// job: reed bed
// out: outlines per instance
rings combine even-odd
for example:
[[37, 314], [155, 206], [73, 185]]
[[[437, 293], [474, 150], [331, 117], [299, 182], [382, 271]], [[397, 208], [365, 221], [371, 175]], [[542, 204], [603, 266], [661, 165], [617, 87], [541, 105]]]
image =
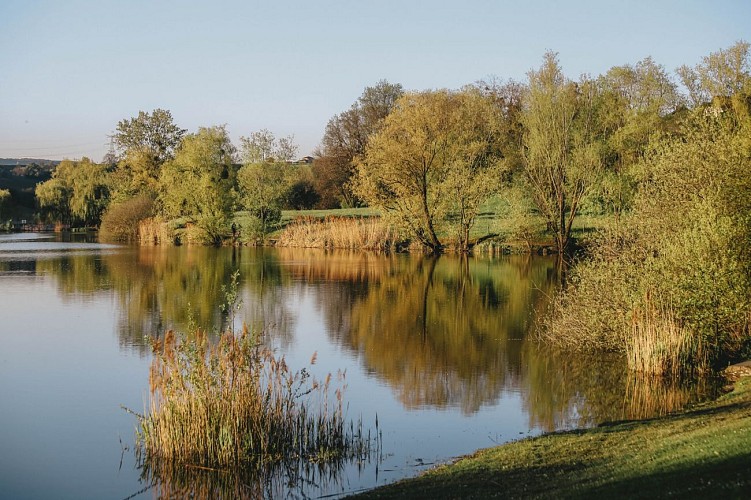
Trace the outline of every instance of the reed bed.
[[691, 334], [690, 330], [680, 325], [671, 307], [665, 304], [657, 303], [647, 294], [642, 308], [635, 309], [632, 314], [631, 335], [627, 337], [626, 352], [629, 369], [639, 373], [677, 377], [691, 371], [702, 372], [708, 369], [708, 360], [700, 337]]
[[[260, 347], [245, 326], [241, 333], [226, 332], [216, 343], [209, 342], [205, 332], [198, 330], [188, 336], [169, 331], [162, 340], [152, 340], [154, 359], [150, 368], [150, 401], [147, 415], [139, 417], [138, 443], [145, 463], [158, 464], [161, 470], [167, 464], [223, 470], [239, 467], [245, 469], [293, 461], [324, 462], [360, 458], [371, 454], [371, 438], [363, 435], [361, 424], [345, 424], [342, 400], [343, 386], [334, 390], [335, 397], [330, 397], [331, 374], [322, 382], [315, 381], [306, 369], [292, 372], [282, 357], [276, 357], [270, 350]], [[343, 373], [338, 377], [343, 385]]]
[[395, 250], [402, 241], [394, 228], [377, 217], [336, 217], [330, 216], [323, 219], [308, 217], [299, 217], [287, 226], [279, 235], [276, 242], [277, 246], [285, 247], [314, 248], [359, 249], [385, 251]]
[[161, 244], [174, 243], [175, 239], [174, 231], [169, 226], [169, 224], [160, 217], [149, 217], [138, 222], [138, 240], [141, 245], [157, 245]]

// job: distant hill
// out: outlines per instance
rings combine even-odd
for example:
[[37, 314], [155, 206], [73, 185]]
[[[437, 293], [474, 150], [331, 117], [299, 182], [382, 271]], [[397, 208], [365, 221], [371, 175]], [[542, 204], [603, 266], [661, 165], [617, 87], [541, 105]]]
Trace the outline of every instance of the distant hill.
[[10, 165], [15, 166], [23, 166], [27, 165], [36, 164], [42, 166], [47, 166], [49, 165], [54, 166], [58, 165], [61, 161], [44, 159], [24, 158], [0, 158], [0, 165], [6, 166]]

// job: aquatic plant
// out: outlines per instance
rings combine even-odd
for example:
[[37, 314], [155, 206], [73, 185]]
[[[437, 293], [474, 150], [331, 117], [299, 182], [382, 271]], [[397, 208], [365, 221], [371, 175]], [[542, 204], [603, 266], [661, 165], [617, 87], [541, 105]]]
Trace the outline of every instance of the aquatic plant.
[[[259, 344], [245, 326], [240, 333], [227, 332], [212, 344], [205, 332], [199, 329], [187, 336], [169, 330], [162, 339], [152, 339], [154, 357], [150, 370], [150, 400], [147, 414], [140, 416], [137, 440], [144, 463], [175, 464], [223, 469], [257, 467], [264, 464], [294, 461], [321, 462], [359, 458], [371, 453], [371, 438], [363, 435], [361, 424], [346, 424], [342, 399], [344, 386], [336, 388], [331, 398], [332, 376], [328, 375], [323, 382], [316, 381], [305, 368], [295, 372], [290, 369], [285, 360]], [[344, 384], [344, 373], [339, 373], [337, 378]]]

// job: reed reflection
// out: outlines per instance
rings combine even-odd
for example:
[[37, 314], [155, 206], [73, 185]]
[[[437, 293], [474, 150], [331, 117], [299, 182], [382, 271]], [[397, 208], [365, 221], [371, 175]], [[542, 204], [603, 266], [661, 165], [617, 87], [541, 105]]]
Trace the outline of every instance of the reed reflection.
[[673, 380], [660, 377], [641, 376], [627, 370], [625, 360], [617, 354], [591, 354], [563, 352], [530, 343], [523, 348], [523, 356], [526, 373], [522, 379], [524, 386], [522, 393], [524, 406], [528, 413], [530, 426], [546, 431], [552, 431], [564, 428], [586, 427], [616, 421], [651, 418], [679, 410], [692, 403], [717, 394], [718, 386], [713, 379], [683, 380]]

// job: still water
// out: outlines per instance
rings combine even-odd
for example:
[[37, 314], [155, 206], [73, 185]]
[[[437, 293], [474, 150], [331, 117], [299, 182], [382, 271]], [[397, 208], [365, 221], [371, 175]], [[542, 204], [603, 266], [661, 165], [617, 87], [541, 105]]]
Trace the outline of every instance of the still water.
[[[381, 456], [291, 484], [282, 480], [264, 492], [267, 496], [318, 497], [359, 491], [419, 473], [427, 467], [482, 448], [546, 431], [663, 414], [707, 394], [706, 387], [640, 383], [627, 376], [621, 358], [563, 355], [542, 348], [527, 338], [536, 318], [559, 289], [553, 259], [523, 256], [496, 258], [425, 257], [280, 249], [118, 246], [79, 241], [63, 241], [49, 234], [0, 234], [0, 498], [150, 498], [194, 488], [197, 495], [222, 493], [222, 483], [209, 476], [181, 474], [177, 485], [140, 469], [134, 451], [135, 418], [120, 407], [143, 411], [147, 402], [150, 350], [146, 337], [196, 324], [214, 333], [226, 328], [228, 319], [221, 311], [222, 288], [240, 270], [240, 308], [235, 321], [264, 332], [265, 342], [282, 354], [293, 369], [306, 367], [319, 377], [345, 369], [347, 416], [374, 430], [376, 415], [383, 435]], [[308, 365], [314, 352], [318, 358], [313, 368]]]

